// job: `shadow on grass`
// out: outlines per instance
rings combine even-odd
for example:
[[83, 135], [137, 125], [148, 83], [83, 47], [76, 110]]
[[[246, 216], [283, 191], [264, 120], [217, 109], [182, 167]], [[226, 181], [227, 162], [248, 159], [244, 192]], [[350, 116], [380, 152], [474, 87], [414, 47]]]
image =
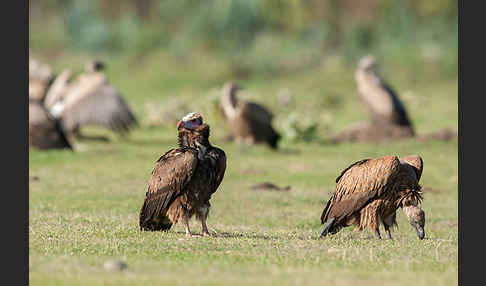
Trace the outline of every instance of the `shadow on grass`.
[[[257, 239], [266, 240], [279, 239], [279, 237], [275, 235], [258, 234], [252, 233], [244, 234], [246, 233], [240, 233], [220, 232], [210, 231], [211, 235], [212, 236], [208, 238], [238, 238]], [[187, 237], [187, 238], [198, 237], [206, 237], [199, 233], [192, 232], [192, 237]], [[181, 238], [186, 238], [185, 234], [185, 232], [183, 231], [176, 231], [175, 233], [181, 235]]]

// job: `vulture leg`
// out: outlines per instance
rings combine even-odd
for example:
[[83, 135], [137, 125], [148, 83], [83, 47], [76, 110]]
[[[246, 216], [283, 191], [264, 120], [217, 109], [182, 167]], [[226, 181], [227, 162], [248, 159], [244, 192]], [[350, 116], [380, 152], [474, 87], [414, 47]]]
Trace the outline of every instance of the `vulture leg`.
[[392, 239], [390, 228], [395, 224], [396, 218], [396, 213], [393, 213], [393, 214], [386, 218], [383, 222], [384, 226], [387, 236], [388, 239]]
[[377, 239], [382, 239], [381, 236], [379, 228], [379, 224], [375, 229], [374, 232]]
[[184, 226], [185, 230], [185, 234], [187, 237], [191, 237], [192, 235], [190, 231], [189, 224], [189, 220], [187, 216], [185, 215], [183, 215], [182, 220], [182, 222]]
[[211, 235], [208, 230], [206, 223], [207, 218], [209, 213], [209, 202], [208, 202], [202, 206], [198, 209], [197, 216], [200, 221], [201, 221], [202, 227], [202, 235], [205, 236], [211, 236]]
[[392, 239], [391, 232], [390, 233], [390, 228], [389, 226], [385, 224], [384, 227], [387, 235], [387, 239]]

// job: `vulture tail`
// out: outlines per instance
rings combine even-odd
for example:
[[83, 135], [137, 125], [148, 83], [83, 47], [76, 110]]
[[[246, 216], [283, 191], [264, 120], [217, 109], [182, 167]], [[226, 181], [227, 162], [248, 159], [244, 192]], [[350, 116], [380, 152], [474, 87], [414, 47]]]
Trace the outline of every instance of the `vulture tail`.
[[325, 223], [324, 228], [321, 234], [321, 238], [326, 236], [330, 229], [333, 225], [334, 222], [336, 218], [334, 217], [332, 218]]

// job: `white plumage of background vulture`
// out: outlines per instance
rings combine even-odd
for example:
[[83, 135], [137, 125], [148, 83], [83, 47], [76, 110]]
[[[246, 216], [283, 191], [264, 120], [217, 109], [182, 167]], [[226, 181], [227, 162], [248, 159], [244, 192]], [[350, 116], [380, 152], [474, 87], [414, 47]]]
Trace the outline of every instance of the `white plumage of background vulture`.
[[136, 118], [123, 98], [117, 89], [110, 84], [103, 73], [100, 71], [104, 65], [98, 61], [91, 61], [86, 64], [84, 73], [71, 82], [71, 71], [67, 69], [54, 79], [45, 96], [44, 104], [55, 118], [59, 119], [64, 130], [71, 135], [80, 136], [80, 128], [84, 126], [100, 126], [111, 130], [119, 134], [124, 135], [130, 131], [130, 129], [138, 125]]
[[242, 87], [232, 82], [228, 82], [223, 87], [220, 105], [223, 115], [231, 129], [230, 139], [238, 143], [245, 143], [250, 145], [257, 143], [266, 143], [272, 148], [276, 149], [280, 136], [272, 126], [273, 114], [261, 105], [256, 103], [247, 101], [237, 97], [236, 92]]
[[341, 172], [337, 178], [334, 193], [328, 201], [321, 215], [321, 223], [325, 225], [321, 237], [325, 236], [329, 233], [334, 234], [344, 227], [354, 225], [360, 230], [366, 228], [373, 232], [377, 238], [381, 238], [379, 227], [383, 224], [388, 237], [391, 238], [390, 228], [396, 225], [396, 210], [401, 207], [409, 222], [416, 230], [419, 239], [424, 239], [425, 214], [421, 208], [422, 197], [419, 182], [423, 169], [423, 162], [421, 157], [417, 155], [410, 155], [400, 159], [396, 156], [386, 156], [378, 158], [361, 160], [352, 164]]

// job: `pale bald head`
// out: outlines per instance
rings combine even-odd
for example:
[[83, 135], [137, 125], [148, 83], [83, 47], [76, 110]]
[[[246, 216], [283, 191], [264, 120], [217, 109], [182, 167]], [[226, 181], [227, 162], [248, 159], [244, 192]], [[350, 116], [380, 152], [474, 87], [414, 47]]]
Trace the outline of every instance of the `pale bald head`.
[[416, 230], [418, 238], [422, 240], [424, 238], [425, 234], [424, 228], [425, 224], [425, 212], [418, 206], [406, 206], [408, 207], [403, 207], [404, 214], [406, 215], [407, 219], [412, 227]]
[[198, 112], [193, 112], [189, 113], [180, 120], [177, 126], [178, 130], [179, 129], [183, 127], [187, 129], [194, 129], [194, 128], [203, 124], [203, 120], [202, 115]]
[[95, 72], [103, 70], [105, 68], [105, 64], [101, 61], [96, 59], [93, 59], [86, 62], [85, 67], [85, 72]]
[[370, 69], [374, 69], [376, 66], [376, 60], [374, 56], [370, 55], [367, 55], [365, 56], [359, 60], [358, 67], [359, 69], [363, 70]]

